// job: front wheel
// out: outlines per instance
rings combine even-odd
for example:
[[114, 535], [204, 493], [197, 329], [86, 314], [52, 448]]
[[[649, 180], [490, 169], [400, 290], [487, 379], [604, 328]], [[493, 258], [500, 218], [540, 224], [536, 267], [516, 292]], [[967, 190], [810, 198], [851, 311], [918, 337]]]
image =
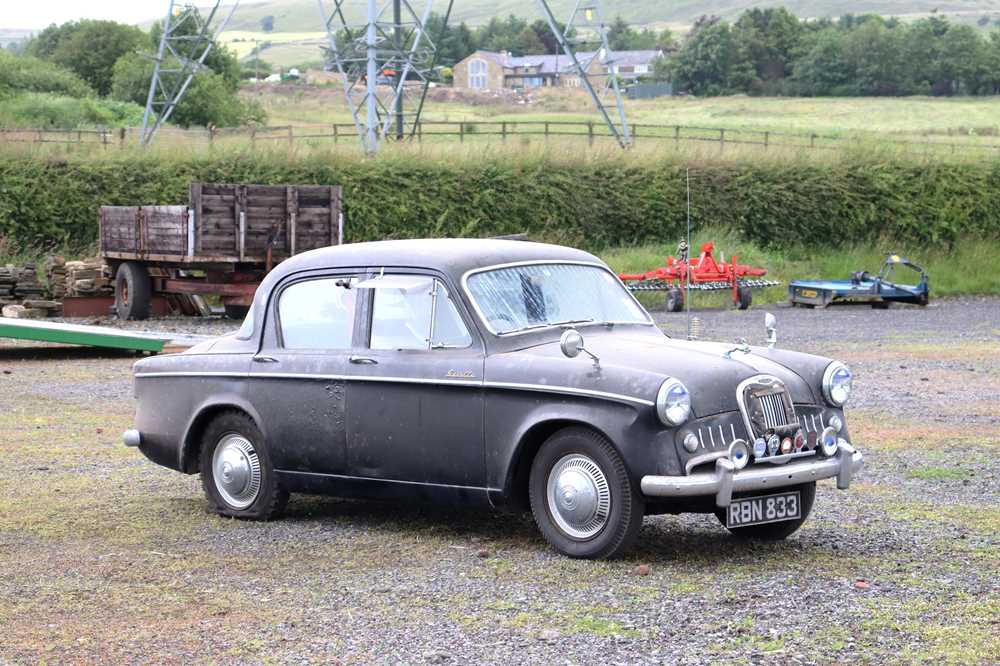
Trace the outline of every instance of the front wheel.
[[550, 544], [561, 553], [572, 557], [592, 559], [617, 557], [629, 548], [638, 535], [644, 513], [643, 498], [631, 480], [619, 454], [604, 436], [585, 428], [568, 428], [556, 433], [545, 442], [533, 461], [529, 481], [529, 492], [532, 512], [539, 529]]
[[224, 413], [213, 420], [204, 432], [200, 460], [200, 469], [203, 488], [212, 509], [221, 515], [254, 520], [267, 520], [281, 514], [290, 496], [278, 483], [262, 434], [252, 419], [246, 414], [234, 411]]
[[[726, 509], [716, 509], [715, 514], [722, 525], [734, 536], [742, 539], [766, 541], [776, 541], [785, 539], [799, 529], [809, 516], [815, 500], [816, 486], [815, 481], [797, 486], [781, 488], [779, 492], [794, 491], [800, 491], [801, 515], [799, 519], [769, 523], [736, 528], [729, 528], [726, 523]], [[751, 495], [735, 495], [733, 499], [741, 499]]]
[[752, 303], [752, 293], [750, 287], [743, 285], [738, 288], [737, 293], [738, 298], [737, 301], [737, 307], [741, 310], [748, 310]]

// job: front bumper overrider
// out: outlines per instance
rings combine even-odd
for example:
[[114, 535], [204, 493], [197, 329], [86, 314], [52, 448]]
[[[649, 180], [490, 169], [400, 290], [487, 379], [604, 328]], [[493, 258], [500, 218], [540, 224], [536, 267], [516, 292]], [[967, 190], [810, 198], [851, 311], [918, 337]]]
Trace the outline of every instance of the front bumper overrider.
[[685, 476], [644, 476], [641, 480], [641, 488], [644, 495], [654, 497], [692, 497], [714, 495], [717, 507], [724, 508], [730, 504], [733, 493], [761, 491], [785, 487], [832, 477], [836, 477], [838, 489], [848, 489], [853, 475], [863, 465], [863, 455], [848, 443], [842, 443], [833, 457], [790, 462], [780, 466], [746, 468], [738, 471], [728, 458], [717, 459], [714, 471], [697, 473]]

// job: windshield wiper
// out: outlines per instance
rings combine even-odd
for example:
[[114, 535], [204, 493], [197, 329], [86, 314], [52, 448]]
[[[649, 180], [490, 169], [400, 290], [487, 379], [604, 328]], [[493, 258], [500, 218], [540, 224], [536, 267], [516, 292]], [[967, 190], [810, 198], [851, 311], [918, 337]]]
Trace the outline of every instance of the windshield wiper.
[[538, 329], [542, 328], [564, 326], [568, 325], [584, 323], [590, 323], [594, 322], [594, 318], [586, 318], [584, 319], [573, 319], [554, 322], [545, 322], [531, 325], [498, 333], [497, 335], [501, 336], [519, 332]]

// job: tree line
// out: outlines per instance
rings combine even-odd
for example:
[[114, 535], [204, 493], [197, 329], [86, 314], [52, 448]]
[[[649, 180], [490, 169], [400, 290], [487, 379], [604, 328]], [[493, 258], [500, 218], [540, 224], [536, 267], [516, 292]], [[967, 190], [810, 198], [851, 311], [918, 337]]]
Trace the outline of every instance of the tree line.
[[750, 9], [732, 24], [713, 16], [700, 18], [676, 50], [655, 62], [653, 78], [674, 82], [675, 88], [701, 96], [736, 94], [806, 96], [1000, 95], [1000, 31], [984, 32], [934, 16], [908, 23], [876, 15], [844, 16], [839, 19], [801, 20], [783, 8]]
[[[79, 115], [75, 110], [83, 108], [96, 124], [135, 124], [136, 108], [145, 106], [154, 64], [152, 54], [156, 54], [163, 27], [158, 21], [148, 33], [136, 27], [111, 21], [85, 19], [47, 27], [15, 53], [6, 53], [0, 62], [0, 99], [7, 107], [31, 111], [40, 117], [41, 124], [73, 126]], [[264, 120], [264, 114], [257, 102], [238, 97], [242, 67], [232, 52], [216, 43], [203, 63], [205, 67], [195, 76], [187, 93], [172, 113], [171, 123], [181, 126], [234, 126]], [[178, 16], [176, 35], [191, 36], [198, 34], [202, 19], [197, 9], [189, 8], [190, 15]], [[195, 40], [190, 40], [175, 47], [182, 57], [197, 59]], [[167, 55], [163, 66], [168, 69], [180, 66], [174, 57]], [[59, 109], [73, 111], [64, 118], [54, 111]], [[103, 113], [107, 108], [116, 112], [111, 115]]]

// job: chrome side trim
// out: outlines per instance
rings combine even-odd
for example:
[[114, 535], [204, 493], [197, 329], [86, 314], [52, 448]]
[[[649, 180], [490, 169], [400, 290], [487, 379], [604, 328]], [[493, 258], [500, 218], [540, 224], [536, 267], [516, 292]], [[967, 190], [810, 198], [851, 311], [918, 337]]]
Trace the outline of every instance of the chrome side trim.
[[349, 475], [333, 474], [282, 469], [275, 469], [276, 473], [281, 474], [317, 477], [331, 479], [339, 479], [351, 481], [370, 481], [406, 485], [445, 488], [463, 490], [481, 490], [491, 492], [501, 492], [502, 489], [485, 486], [472, 486], [423, 482], [395, 479], [375, 477], [365, 477]]
[[[463, 274], [460, 281], [465, 296], [485, 329], [495, 336], [500, 336], [489, 324], [478, 303], [472, 296], [467, 283], [470, 276], [478, 273], [520, 266], [539, 265], [559, 265], [557, 264], [591, 266], [599, 268], [611, 274], [646, 317], [647, 321], [645, 325], [656, 326], [655, 322], [644, 307], [638, 301], [632, 292], [627, 289], [619, 277], [604, 263], [574, 260], [534, 260], [530, 261], [512, 262], [471, 269]], [[515, 331], [504, 333], [502, 337], [507, 338], [537, 332], [539, 328], [526, 331]], [[643, 325], [639, 322], [601, 322], [599, 323], [626, 324]]]
[[724, 458], [717, 459], [715, 471], [698, 473], [687, 476], [644, 476], [641, 480], [641, 489], [645, 495], [655, 497], [674, 497], [715, 496], [716, 505], [722, 509], [730, 504], [732, 493], [745, 492], [760, 492], [835, 477], [838, 489], [848, 489], [854, 473], [863, 466], [863, 455], [849, 444], [840, 448], [834, 457], [794, 462], [781, 467], [746, 468], [736, 472], [731, 462]]
[[420, 384], [448, 386], [462, 386], [495, 389], [520, 390], [571, 395], [604, 399], [652, 407], [654, 401], [620, 394], [594, 390], [552, 385], [473, 381], [450, 379], [435, 379], [354, 375], [325, 375], [303, 373], [221, 372], [208, 372], [192, 371], [190, 372], [159, 372], [137, 373], [133, 376], [137, 379], [159, 377], [217, 377], [277, 379], [299, 379], [321, 381], [345, 381]]

